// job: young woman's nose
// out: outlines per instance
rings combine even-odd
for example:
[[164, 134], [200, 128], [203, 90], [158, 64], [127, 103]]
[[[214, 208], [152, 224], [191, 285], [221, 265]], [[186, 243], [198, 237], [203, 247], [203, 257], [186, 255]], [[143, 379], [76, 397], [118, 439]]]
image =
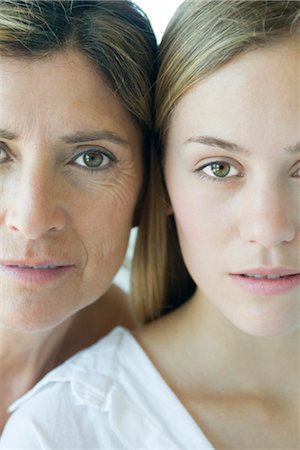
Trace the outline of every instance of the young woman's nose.
[[65, 213], [59, 201], [60, 194], [54, 180], [47, 174], [43, 173], [38, 170], [25, 171], [14, 185], [9, 201], [9, 204], [6, 210], [6, 223], [10, 230], [21, 233], [26, 239], [37, 240], [50, 231], [54, 232], [64, 229], [66, 218]]
[[[240, 233], [243, 240], [249, 242], [255, 243], [267, 248], [275, 247], [281, 244], [293, 241], [299, 231], [299, 218], [297, 218], [297, 212], [295, 209], [294, 194], [286, 192], [280, 187], [275, 188], [267, 187], [257, 187], [247, 197], [243, 203], [240, 228]], [[299, 214], [299, 205], [296, 206]]]

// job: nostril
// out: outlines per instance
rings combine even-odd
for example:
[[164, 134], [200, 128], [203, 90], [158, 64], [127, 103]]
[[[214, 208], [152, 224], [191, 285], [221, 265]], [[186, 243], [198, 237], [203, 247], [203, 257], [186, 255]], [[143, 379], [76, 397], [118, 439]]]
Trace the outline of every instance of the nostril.
[[28, 210], [26, 214], [21, 214], [14, 216], [7, 216], [6, 221], [6, 225], [9, 230], [14, 233], [19, 233], [23, 235], [28, 239], [33, 240], [39, 239], [40, 237], [46, 233], [52, 232], [57, 232], [64, 228], [66, 220], [65, 219], [65, 215], [63, 211], [57, 211], [49, 214], [49, 218], [46, 214], [35, 214], [32, 212], [28, 214]]

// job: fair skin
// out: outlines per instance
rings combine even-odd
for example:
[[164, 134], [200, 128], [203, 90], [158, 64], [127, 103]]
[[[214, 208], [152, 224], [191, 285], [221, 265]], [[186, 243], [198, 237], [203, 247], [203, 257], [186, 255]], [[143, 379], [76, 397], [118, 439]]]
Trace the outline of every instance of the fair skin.
[[195, 85], [178, 103], [172, 116], [166, 147], [165, 177], [185, 263], [197, 286], [194, 296], [179, 309], [137, 333], [138, 338], [169, 384], [216, 449], [298, 449], [300, 444], [299, 427], [299, 332], [300, 300], [299, 275], [290, 275], [288, 280], [255, 280], [252, 275], [245, 285], [245, 274], [253, 274], [277, 276], [279, 271], [300, 274], [299, 129], [299, 44], [292, 41], [244, 54]]
[[7, 418], [6, 408], [14, 400], [29, 389], [42, 375], [72, 354], [95, 341], [116, 324], [132, 325], [122, 291], [115, 287], [110, 288], [112, 279], [123, 261], [142, 180], [141, 135], [119, 99], [110, 90], [92, 64], [79, 52], [68, 50], [38, 60], [11, 58], [0, 58], [0, 193], [0, 287], [1, 309], [0, 314], [1, 430]]

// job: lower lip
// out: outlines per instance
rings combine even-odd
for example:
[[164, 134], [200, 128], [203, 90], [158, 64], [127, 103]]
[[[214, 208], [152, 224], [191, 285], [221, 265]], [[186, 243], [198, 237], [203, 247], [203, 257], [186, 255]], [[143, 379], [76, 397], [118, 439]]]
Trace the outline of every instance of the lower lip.
[[51, 269], [38, 269], [24, 268], [20, 268], [13, 266], [5, 266], [1, 265], [0, 268], [0, 273], [2, 273], [11, 279], [21, 284], [32, 287], [37, 286], [35, 287], [46, 285], [51, 283], [57, 280], [64, 275], [70, 271], [74, 266], [61, 266]]
[[277, 279], [257, 279], [240, 275], [235, 275], [231, 274], [230, 276], [237, 285], [244, 290], [253, 294], [263, 296], [272, 296], [284, 294], [298, 286], [300, 283], [300, 274], [288, 276]]

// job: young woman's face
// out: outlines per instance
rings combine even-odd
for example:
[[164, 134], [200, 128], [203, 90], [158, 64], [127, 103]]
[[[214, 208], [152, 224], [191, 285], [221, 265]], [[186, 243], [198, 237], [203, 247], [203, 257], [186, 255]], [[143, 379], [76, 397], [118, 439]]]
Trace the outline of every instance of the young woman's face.
[[202, 301], [212, 301], [230, 321], [245, 332], [256, 335], [284, 335], [299, 327], [300, 295], [300, 109], [299, 43], [289, 42], [281, 45], [253, 51], [238, 58], [193, 87], [179, 102], [172, 118], [167, 142], [165, 172], [167, 186], [177, 226], [180, 243], [186, 265], [197, 285]]
[[6, 58], [0, 58], [0, 305], [0, 325], [18, 329], [35, 330], [54, 326], [78, 310], [99, 298], [108, 288], [123, 259], [132, 222], [134, 210], [142, 180], [141, 136], [119, 100], [104, 83], [91, 63], [80, 53], [69, 51], [36, 61]]

